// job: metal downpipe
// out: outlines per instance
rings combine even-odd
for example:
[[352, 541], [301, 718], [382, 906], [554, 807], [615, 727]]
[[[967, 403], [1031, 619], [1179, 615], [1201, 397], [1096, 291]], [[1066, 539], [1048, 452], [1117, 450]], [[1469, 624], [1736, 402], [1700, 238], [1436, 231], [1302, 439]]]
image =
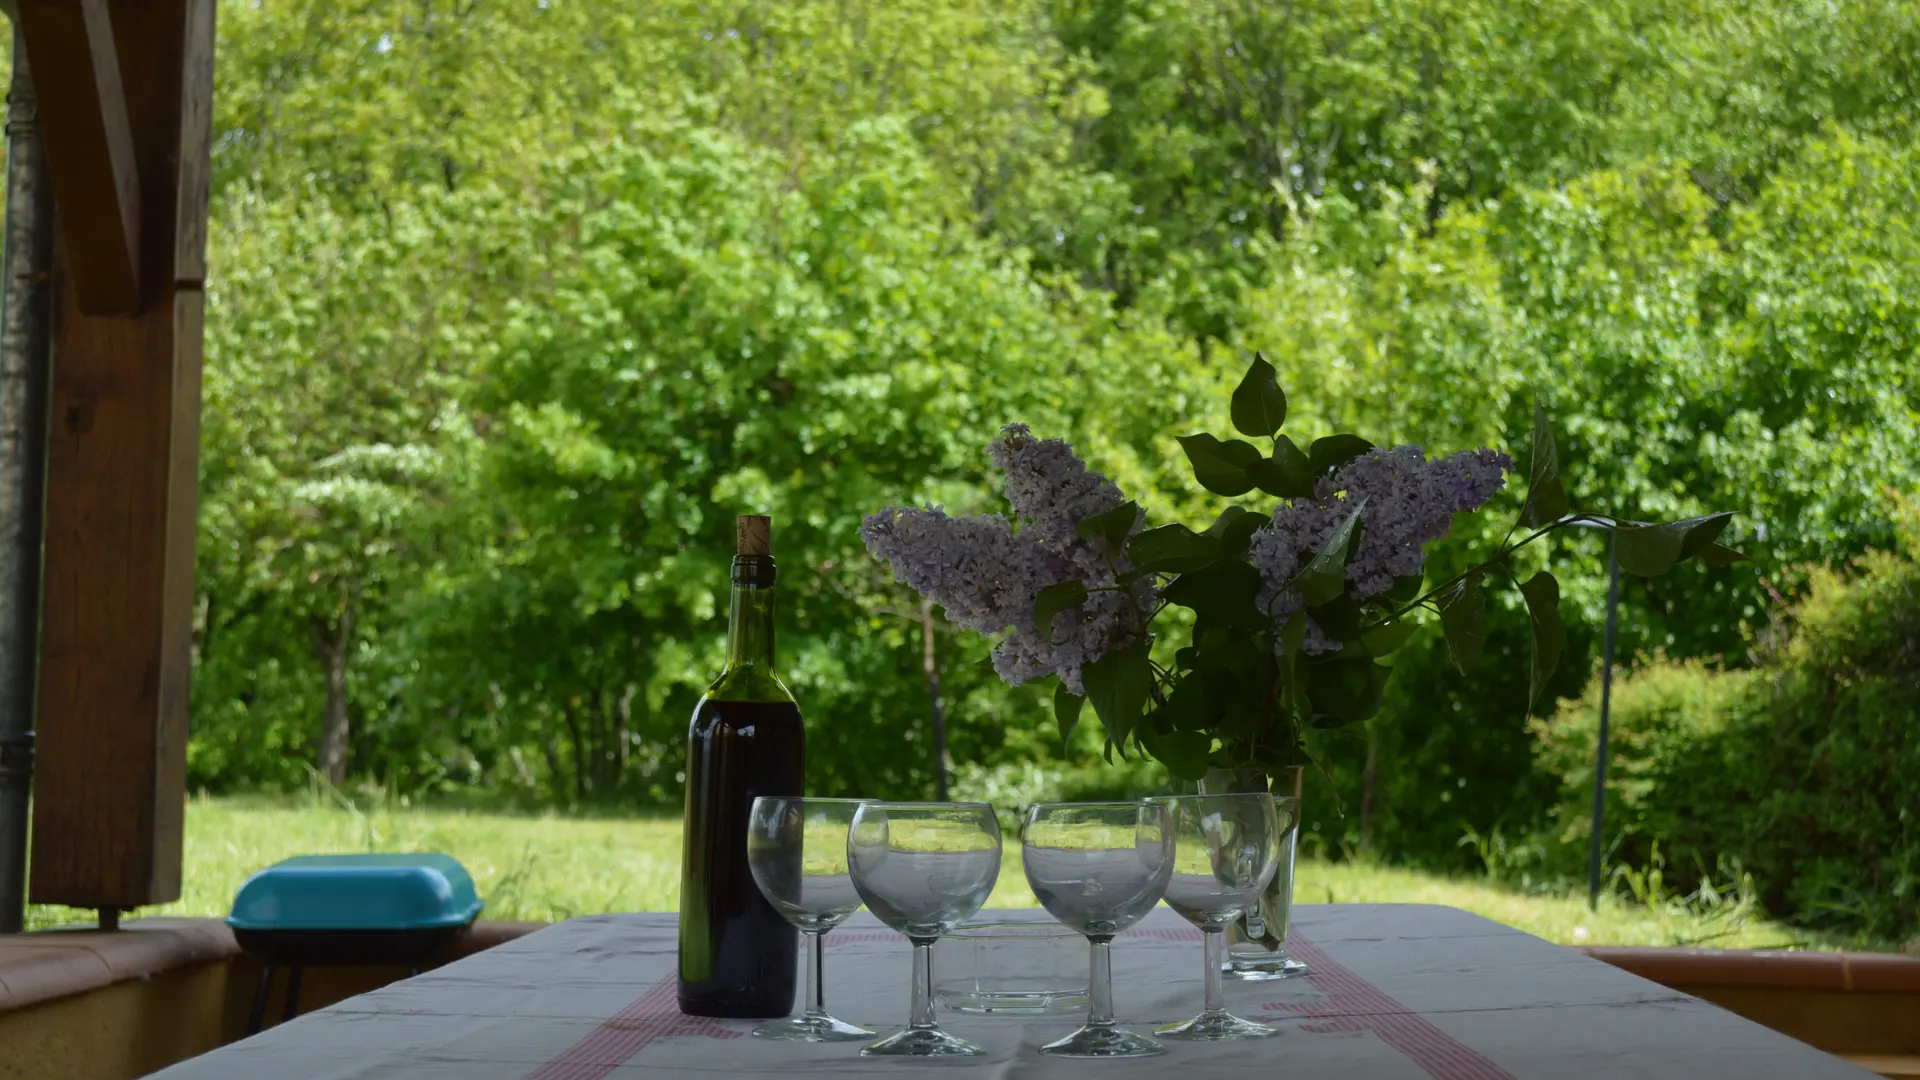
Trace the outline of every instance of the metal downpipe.
[[25, 50], [17, 29], [14, 33], [12, 82], [7, 96], [6, 201], [4, 241], [0, 246], [0, 933], [19, 932], [25, 920], [26, 868], [38, 666], [51, 355], [51, 267], [54, 207]]

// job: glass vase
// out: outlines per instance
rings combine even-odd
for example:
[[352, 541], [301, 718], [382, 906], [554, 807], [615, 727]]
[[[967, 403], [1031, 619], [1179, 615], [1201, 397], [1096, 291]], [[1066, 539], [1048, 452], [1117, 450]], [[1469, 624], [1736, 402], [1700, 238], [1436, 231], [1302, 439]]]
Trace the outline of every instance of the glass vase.
[[[1287, 944], [1298, 830], [1297, 825], [1285, 831], [1274, 876], [1259, 900], [1227, 927], [1227, 956], [1222, 969], [1230, 977], [1243, 980], [1275, 980], [1305, 975], [1309, 966], [1289, 955]], [[1291, 796], [1298, 800], [1302, 791], [1304, 767], [1293, 766], [1276, 769], [1271, 775], [1261, 768], [1210, 769], [1199, 785], [1202, 793], [1269, 792], [1276, 796]]]

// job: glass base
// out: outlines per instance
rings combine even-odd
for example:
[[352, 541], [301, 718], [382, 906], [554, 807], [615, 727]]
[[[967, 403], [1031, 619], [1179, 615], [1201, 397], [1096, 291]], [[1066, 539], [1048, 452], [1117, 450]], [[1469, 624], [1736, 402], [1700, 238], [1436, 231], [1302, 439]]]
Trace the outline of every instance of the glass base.
[[1226, 977], [1244, 981], [1271, 981], [1303, 976], [1309, 973], [1308, 965], [1283, 953], [1275, 953], [1270, 956], [1256, 959], [1248, 957], [1230, 957], [1222, 969]]
[[1210, 1041], [1277, 1036], [1281, 1031], [1267, 1025], [1239, 1018], [1221, 1010], [1204, 1013], [1183, 1023], [1155, 1028], [1155, 1035], [1167, 1038]]
[[983, 1056], [986, 1052], [982, 1047], [935, 1028], [910, 1028], [863, 1047], [860, 1052], [861, 1056], [904, 1056], [925, 1057], [948, 1056]]
[[1112, 1026], [1085, 1026], [1070, 1035], [1041, 1047], [1039, 1052], [1049, 1056], [1098, 1058], [1113, 1057], [1142, 1057], [1164, 1053], [1166, 1048], [1154, 1038]]
[[771, 1022], [756, 1028], [752, 1033], [756, 1037], [778, 1041], [795, 1041], [816, 1043], [854, 1041], [871, 1038], [875, 1032], [845, 1022], [831, 1016], [822, 1014], [817, 1016], [802, 1016]]
[[974, 989], [970, 983], [963, 987], [946, 985], [936, 986], [935, 996], [942, 1005], [959, 1012], [1000, 1015], [1007, 1014], [1085, 1014], [1089, 1004], [1087, 989], [987, 991]]

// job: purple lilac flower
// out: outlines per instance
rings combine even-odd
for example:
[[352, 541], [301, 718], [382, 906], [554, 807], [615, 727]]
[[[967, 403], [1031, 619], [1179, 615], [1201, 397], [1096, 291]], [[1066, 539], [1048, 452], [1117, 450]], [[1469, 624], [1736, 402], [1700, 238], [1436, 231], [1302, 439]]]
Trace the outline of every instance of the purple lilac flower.
[[[1121, 490], [1101, 473], [1088, 469], [1064, 440], [1035, 438], [1026, 424], [1008, 424], [991, 448], [992, 460], [1004, 473], [1003, 490], [1018, 519], [1023, 522], [1023, 535], [1032, 535], [1044, 546], [1076, 563], [1089, 583], [1111, 583], [1113, 577], [1102, 542], [1077, 537], [1075, 529], [1082, 520], [1112, 511], [1127, 501]], [[1122, 572], [1132, 568], [1122, 555], [1115, 553], [1117, 568]], [[1129, 536], [1143, 528], [1143, 512], [1129, 529]]]
[[870, 552], [892, 565], [897, 579], [941, 605], [953, 622], [981, 633], [1009, 631], [993, 652], [996, 671], [1011, 685], [1057, 673], [1071, 692], [1082, 694], [1081, 668], [1109, 652], [1133, 644], [1141, 630], [1141, 617], [1157, 600], [1157, 587], [1150, 576], [1133, 582], [1125, 591], [1094, 591], [1078, 611], [1056, 614], [1049, 637], [1040, 635], [1030, 621], [1035, 599], [1044, 586], [1077, 580], [1090, 589], [1112, 588], [1132, 564], [1120, 553], [1110, 562], [1102, 544], [1076, 536], [1077, 522], [1121, 506], [1126, 500], [1115, 484], [1087, 468], [1063, 440], [1034, 438], [1026, 425], [1008, 425], [992, 448], [993, 461], [1005, 472], [1005, 493], [1023, 527], [1017, 531], [1002, 517], [954, 518], [937, 508], [890, 507], [866, 518], [860, 530]]
[[[1249, 545], [1248, 560], [1262, 575], [1263, 586], [1257, 602], [1281, 624], [1305, 604], [1287, 585], [1351, 511], [1352, 500], [1365, 498], [1360, 543], [1345, 567], [1350, 595], [1363, 600], [1387, 591], [1397, 578], [1422, 572], [1426, 545], [1448, 534], [1454, 514], [1478, 508], [1505, 486], [1505, 473], [1514, 469], [1510, 456], [1487, 449], [1467, 451], [1428, 461], [1418, 446], [1371, 450], [1317, 483], [1315, 499], [1296, 499], [1276, 510], [1269, 525], [1256, 533]], [[1335, 644], [1310, 623], [1305, 648], [1310, 652], [1328, 652]]]
[[1070, 577], [1071, 565], [1013, 530], [1002, 516], [951, 517], [940, 508], [889, 507], [867, 517], [859, 530], [870, 552], [892, 566], [896, 579], [942, 606], [950, 620], [976, 632], [993, 634], [1017, 623], [1030, 621], [1033, 603], [1041, 587]]
[[1123, 592], [1093, 593], [1084, 604], [1078, 617], [1070, 611], [1055, 616], [1052, 640], [1042, 639], [1027, 620], [1021, 620], [993, 652], [995, 670], [1012, 686], [1057, 672], [1070, 692], [1084, 696], [1081, 669], [1110, 651], [1131, 645], [1137, 639], [1139, 620], [1134, 604], [1139, 602], [1141, 613], [1150, 609], [1152, 587], [1143, 580], [1135, 583], [1133, 604]]

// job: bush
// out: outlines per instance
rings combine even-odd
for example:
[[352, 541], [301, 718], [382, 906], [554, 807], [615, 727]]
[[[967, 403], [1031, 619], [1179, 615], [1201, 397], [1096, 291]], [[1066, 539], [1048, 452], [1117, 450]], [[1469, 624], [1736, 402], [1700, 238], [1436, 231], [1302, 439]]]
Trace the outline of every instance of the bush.
[[[1911, 938], [1920, 928], [1920, 564], [1900, 555], [1872, 552], [1842, 571], [1815, 569], [1785, 615], [1756, 642], [1757, 669], [1721, 672], [1700, 662], [1654, 663], [1615, 682], [1606, 832], [1615, 865], [1645, 865], [1664, 852], [1668, 877], [1683, 887], [1714, 874], [1724, 860], [1752, 873], [1768, 910], [1806, 925], [1885, 939]], [[1550, 723], [1536, 725], [1538, 767], [1558, 780], [1561, 793], [1542, 847], [1550, 866], [1569, 871], [1587, 850], [1598, 686]]]
[[[1755, 671], [1721, 671], [1700, 661], [1669, 662], [1656, 657], [1650, 664], [1615, 680], [1610, 715], [1610, 753], [1604, 824], [1609, 864], [1641, 868], [1654, 862], [1657, 848], [1673, 877], [1692, 882], [1714, 871], [1727, 833], [1737, 830], [1742, 808], [1726, 804], [1740, 784], [1727, 779], [1745, 763], [1719, 760], [1704, 748], [1722, 746], [1732, 731], [1754, 724], [1764, 712]], [[1572, 877], [1585, 872], [1592, 821], [1592, 791], [1600, 700], [1600, 682], [1596, 678], [1581, 699], [1563, 709], [1551, 722], [1533, 721], [1536, 767], [1558, 783], [1557, 797], [1539, 844], [1546, 871]]]

